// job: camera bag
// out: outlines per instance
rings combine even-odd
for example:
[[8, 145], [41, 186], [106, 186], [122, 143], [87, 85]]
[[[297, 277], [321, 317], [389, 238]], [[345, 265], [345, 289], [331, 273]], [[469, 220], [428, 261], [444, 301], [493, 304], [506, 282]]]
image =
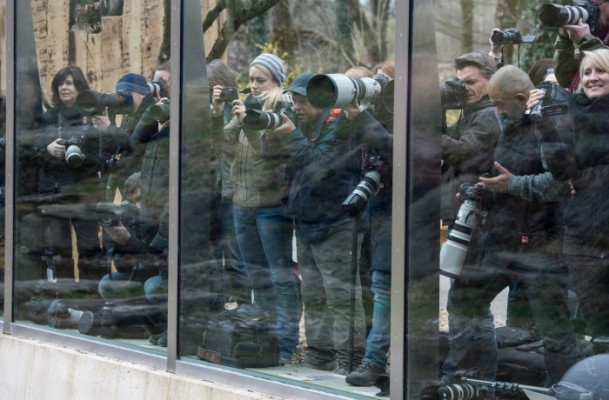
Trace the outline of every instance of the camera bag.
[[271, 331], [271, 325], [268, 319], [255, 314], [241, 313], [237, 311], [231, 310], [210, 317], [203, 335], [203, 345], [198, 347], [197, 356], [202, 359], [216, 363], [239, 368], [256, 368], [277, 366], [279, 357], [279, 346], [278, 339]]

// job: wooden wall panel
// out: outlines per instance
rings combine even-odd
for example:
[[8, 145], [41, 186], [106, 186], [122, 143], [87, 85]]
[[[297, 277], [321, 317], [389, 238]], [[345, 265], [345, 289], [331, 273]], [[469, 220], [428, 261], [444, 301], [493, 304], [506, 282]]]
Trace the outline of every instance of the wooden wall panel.
[[[123, 16], [102, 17], [101, 32], [95, 33], [69, 28], [70, 0], [31, 0], [41, 84], [44, 92], [50, 94], [50, 85], [55, 72], [65, 66], [74, 63], [82, 68], [93, 89], [110, 92], [114, 90], [115, 83], [124, 73], [131, 72], [139, 73], [150, 79], [156, 63], [162, 39], [164, 12], [163, 0], [148, 0], [124, 1]], [[4, 94], [6, 89], [6, 78], [4, 17], [6, 0], [0, 0], [0, 93]], [[204, 39], [208, 51], [218, 35], [218, 25], [206, 33]], [[215, 4], [217, 0], [201, 0], [201, 13], [202, 19]]]

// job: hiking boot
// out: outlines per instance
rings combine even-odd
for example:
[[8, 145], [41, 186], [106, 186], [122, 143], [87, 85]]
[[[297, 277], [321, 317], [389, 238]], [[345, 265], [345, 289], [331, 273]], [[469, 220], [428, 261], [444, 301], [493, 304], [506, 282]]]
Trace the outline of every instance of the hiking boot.
[[367, 362], [362, 362], [362, 364], [354, 371], [350, 373], [346, 376], [346, 382], [353, 386], [374, 386], [379, 377], [385, 372], [384, 369], [375, 366]]

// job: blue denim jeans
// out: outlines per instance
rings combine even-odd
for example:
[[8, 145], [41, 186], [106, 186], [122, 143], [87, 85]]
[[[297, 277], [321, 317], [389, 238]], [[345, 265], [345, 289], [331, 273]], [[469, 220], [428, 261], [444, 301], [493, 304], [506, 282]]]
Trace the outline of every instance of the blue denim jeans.
[[242, 259], [249, 277], [254, 296], [254, 303], [261, 305], [265, 310], [275, 310], [276, 321], [275, 331], [279, 338], [279, 346], [282, 357], [290, 357], [293, 353], [299, 338], [299, 292], [297, 278], [292, 267], [292, 220], [287, 215], [286, 209], [282, 205], [269, 207], [251, 208], [234, 205], [233, 210], [235, 225], [235, 232]]
[[390, 310], [391, 292], [391, 273], [382, 271], [372, 271], [371, 287], [374, 297], [372, 323], [372, 327], [367, 339], [364, 361], [365, 361], [379, 368], [385, 369], [387, 362], [387, 352], [390, 346], [390, 324], [391, 314]]
[[101, 297], [105, 300], [128, 299], [143, 298], [145, 294], [144, 287], [144, 283], [150, 278], [158, 274], [157, 270], [152, 268], [147, 268], [141, 263], [134, 267], [135, 271], [115, 272], [111, 274], [106, 274], [100, 281], [98, 285], [98, 290]]

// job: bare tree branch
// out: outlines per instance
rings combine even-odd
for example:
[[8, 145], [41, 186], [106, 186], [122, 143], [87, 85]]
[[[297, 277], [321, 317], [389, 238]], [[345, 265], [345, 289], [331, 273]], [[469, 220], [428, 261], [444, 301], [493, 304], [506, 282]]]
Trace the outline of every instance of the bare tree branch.
[[227, 0], [219, 0], [216, 7], [206, 15], [203, 25], [203, 32], [210, 28], [219, 17], [221, 12], [225, 9], [228, 11], [228, 17], [220, 30], [218, 38], [212, 47], [207, 58], [209, 60], [222, 57], [235, 33], [241, 25], [254, 18], [262, 14], [278, 3], [281, 0]]

